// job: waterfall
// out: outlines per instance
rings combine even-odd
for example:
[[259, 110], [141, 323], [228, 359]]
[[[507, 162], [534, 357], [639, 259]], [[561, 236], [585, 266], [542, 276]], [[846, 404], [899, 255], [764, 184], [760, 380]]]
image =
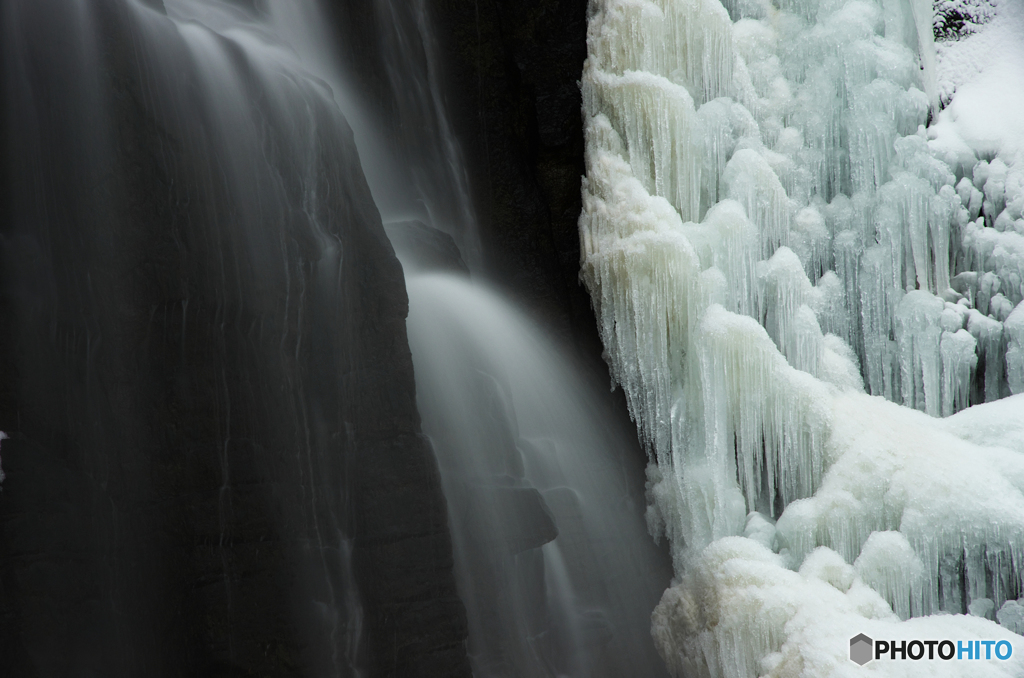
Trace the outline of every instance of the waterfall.
[[410, 293], [410, 341], [416, 368], [417, 395], [425, 430], [437, 452], [449, 508], [459, 587], [469, 618], [469, 653], [477, 678], [504, 676], [656, 676], [665, 674], [648, 632], [650, 613], [669, 577], [667, 563], [648, 537], [643, 517], [642, 460], [630, 456], [636, 444], [566, 351], [495, 292], [462, 276], [421, 272], [406, 279]]
[[[466, 676], [465, 627], [450, 565], [451, 547], [436, 461], [419, 431], [406, 336], [404, 281], [361, 166], [346, 109], [360, 113], [331, 61], [317, 3], [169, 0], [15, 0], [0, 7], [3, 59], [2, 307], [3, 447], [1, 671], [10, 675], [415, 675], [426, 670]], [[376, 142], [367, 132], [360, 153]]]
[[[338, 53], [330, 5], [312, 0], [12, 0], [2, 11], [5, 164], [0, 232], [0, 350], [4, 480], [0, 519], [0, 664], [13, 675], [166, 675], [459, 676], [661, 677], [665, 670], [649, 633], [650, 615], [671, 575], [665, 548], [651, 542], [644, 517], [642, 452], [597, 379], [533, 317], [487, 283], [465, 163], [444, 102], [440, 61], [426, 3], [368, 2], [375, 22], [386, 103], [365, 99]], [[408, 291], [387, 235], [399, 250], [442, 244], [441, 260], [465, 256], [474, 277], [428, 274], [407, 257]]]
[[[650, 457], [650, 523], [671, 541], [678, 583], [665, 592], [652, 625], [662, 655], [675, 675], [847, 675], [849, 639], [862, 632], [875, 638], [951, 637], [1015, 639], [1024, 549], [1024, 395], [1020, 394], [1019, 322], [1024, 294], [1024, 198], [1019, 138], [980, 139], [954, 98], [938, 85], [930, 1], [851, 1], [600, 0], [592, 3], [583, 87], [587, 167], [579, 226], [583, 268], [614, 377], [623, 388]], [[949, 675], [1017, 675], [1020, 664], [995, 663]], [[1014, 3], [1001, 3], [1006, 27], [1020, 27]], [[922, 663], [893, 670], [933, 676], [936, 667]]]
[[409, 336], [416, 373], [417, 403], [440, 466], [452, 532], [456, 579], [469, 624], [468, 653], [476, 678], [519, 676], [591, 678], [665, 675], [649, 633], [650, 614], [670, 576], [664, 553], [652, 543], [645, 525], [643, 500], [636, 495], [645, 482], [634, 435], [622, 428], [601, 388], [573, 354], [491, 284], [487, 284], [462, 158], [444, 107], [431, 25], [423, 3], [377, 2], [373, 5], [385, 31], [387, 72], [401, 130], [425, 127], [432, 132], [419, 139], [399, 135], [399, 147], [415, 179], [408, 188], [426, 208], [419, 213], [385, 212], [388, 233], [405, 269], [410, 304]]

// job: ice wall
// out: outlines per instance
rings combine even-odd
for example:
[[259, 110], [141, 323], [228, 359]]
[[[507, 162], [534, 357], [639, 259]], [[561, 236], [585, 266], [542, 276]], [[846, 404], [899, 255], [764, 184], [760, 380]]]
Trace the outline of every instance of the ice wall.
[[[913, 633], [921, 629], [966, 637], [995, 637], [1008, 632], [983, 619], [933, 616], [966, 613], [1009, 619], [1021, 586], [1019, 570], [1024, 548], [1024, 434], [1007, 423], [1024, 419], [1022, 384], [1024, 244], [1024, 163], [925, 127], [939, 111], [931, 4], [925, 0], [786, 0], [777, 5], [757, 0], [594, 0], [582, 83], [587, 149], [580, 229], [583, 279], [591, 294], [614, 380], [622, 386], [650, 456], [648, 523], [652, 531], [671, 540], [678, 580], [654, 615], [654, 635], [671, 670], [689, 675], [845, 675], [849, 638], [859, 633]], [[1021, 665], [983, 668], [1019, 672]]]

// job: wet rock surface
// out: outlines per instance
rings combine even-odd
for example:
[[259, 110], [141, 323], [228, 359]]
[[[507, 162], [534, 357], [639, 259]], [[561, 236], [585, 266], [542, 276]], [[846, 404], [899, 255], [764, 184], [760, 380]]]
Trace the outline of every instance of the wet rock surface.
[[[422, 78], [432, 77], [443, 94], [444, 105], [466, 168], [479, 239], [481, 272], [531, 307], [564, 337], [596, 357], [601, 352], [588, 296], [578, 283], [579, 243], [577, 224], [581, 207], [580, 181], [584, 172], [580, 90], [578, 82], [586, 52], [586, 0], [482, 0], [472, 3], [438, 1], [425, 3], [423, 17], [406, 14], [402, 36], [423, 64]], [[385, 22], [395, 22], [395, 16], [382, 10], [388, 3], [339, 0], [331, 4], [339, 31], [340, 56], [368, 99], [376, 104], [392, 138], [399, 139], [412, 154], [429, 150], [402, 126], [403, 107], [395, 95], [386, 62]], [[432, 29], [426, 41], [416, 22]]]
[[[466, 676], [464, 611], [455, 593], [445, 507], [435, 461], [419, 426], [405, 325], [407, 302], [403, 277], [360, 169], [350, 131], [311, 86], [298, 84], [293, 95], [306, 114], [275, 104], [266, 79], [236, 50], [232, 66], [251, 106], [237, 132], [257, 140], [253, 163], [232, 154], [196, 66], [165, 18], [109, 0], [95, 3], [87, 25], [59, 2], [22, 3], [4, 19], [3, 69], [8, 88], [2, 129], [6, 160], [0, 188], [0, 428], [12, 436], [2, 444], [5, 479], [0, 496], [0, 649], [4, 676], [345, 676], [349, 662], [380, 676]], [[319, 143], [295, 153], [294, 143], [314, 129]]]
[[403, 265], [406, 274], [436, 272], [445, 272], [469, 276], [469, 270], [454, 240], [449, 234], [415, 220], [385, 224], [385, 230]]

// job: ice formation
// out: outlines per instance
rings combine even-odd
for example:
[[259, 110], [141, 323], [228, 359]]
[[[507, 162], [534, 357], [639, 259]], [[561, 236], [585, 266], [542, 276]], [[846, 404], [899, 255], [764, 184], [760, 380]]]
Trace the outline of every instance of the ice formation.
[[[1012, 639], [1024, 626], [1021, 572], [1024, 557], [1024, 219], [1024, 106], [988, 134], [980, 134], [973, 108], [947, 87], [953, 51], [933, 45], [933, 7], [923, 0], [592, 0], [583, 88], [587, 146], [580, 229], [583, 279], [591, 294], [614, 380], [620, 384], [649, 451], [649, 528], [671, 542], [677, 578], [653, 616], [653, 632], [666, 663], [679, 676], [840, 676], [861, 669], [846, 658], [850, 636]], [[889, 665], [899, 675], [1021, 675], [1024, 641], [1011, 661], [954, 666], [912, 662]], [[993, 3], [991, 25], [963, 40], [973, 40], [1019, 19], [1009, 2]], [[979, 76], [960, 73], [960, 91], [970, 92]]]

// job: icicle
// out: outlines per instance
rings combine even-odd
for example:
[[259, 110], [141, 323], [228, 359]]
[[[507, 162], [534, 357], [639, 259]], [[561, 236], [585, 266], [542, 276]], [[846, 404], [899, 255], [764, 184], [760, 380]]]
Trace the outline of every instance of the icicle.
[[895, 613], [902, 619], [908, 619], [914, 611], [920, 613], [922, 606], [921, 595], [925, 577], [925, 570], [921, 559], [903, 534], [895, 531], [875, 531], [868, 537], [853, 565], [857, 574], [888, 601]]
[[689, 307], [699, 261], [690, 243], [683, 237], [678, 214], [664, 198], [649, 195], [632, 173], [631, 167], [618, 155], [623, 145], [605, 116], [598, 116], [588, 123], [587, 178], [584, 183], [584, 210], [580, 220], [581, 248], [584, 257], [583, 278], [592, 294], [601, 325], [601, 334], [612, 363], [612, 377], [623, 386], [643, 438], [656, 450], [667, 450], [671, 445], [671, 412], [678, 376], [685, 356], [693, 310]]
[[700, 199], [700, 165], [696, 135], [697, 120], [692, 100], [686, 89], [659, 76], [630, 71], [620, 77], [589, 68], [586, 75], [589, 81], [585, 101], [585, 108], [593, 115], [605, 113], [622, 140], [633, 174], [650, 194], [666, 198], [686, 220], [695, 220], [699, 217]]
[[976, 340], [970, 333], [963, 329], [952, 331], [944, 331], [941, 338], [940, 349], [942, 364], [942, 395], [941, 412], [942, 416], [948, 416], [967, 406], [974, 369], [977, 365]]
[[657, 0], [650, 2], [643, 0], [608, 0], [599, 4], [599, 10], [590, 21], [588, 35], [588, 51], [597, 68], [612, 74], [622, 75], [629, 71], [642, 71], [663, 77], [688, 89], [695, 99], [702, 103], [723, 95], [732, 79], [732, 26], [727, 13], [720, 3], [709, 0]]
[[1004, 367], [1002, 357], [1005, 352], [1004, 345], [1003, 324], [971, 308], [968, 314], [967, 329], [976, 341], [980, 358], [985, 361], [984, 384], [984, 402], [990, 402], [1003, 397], [1003, 371]]
[[937, 416], [940, 411], [940, 389], [941, 363], [940, 351], [941, 329], [939, 323], [944, 307], [943, 301], [924, 291], [914, 291], [907, 294], [900, 303], [897, 312], [896, 334], [901, 372], [902, 400], [905, 405]]
[[1008, 348], [1006, 352], [1005, 365], [1009, 391], [1014, 394], [1024, 394], [1024, 302], [1020, 302], [1003, 324], [1008, 338]]
[[791, 213], [789, 200], [777, 176], [762, 156], [750, 149], [742, 149], [737, 151], [729, 162], [722, 177], [726, 195], [742, 204], [752, 222], [758, 227], [761, 234], [761, 257], [769, 256], [781, 245], [788, 244]]

